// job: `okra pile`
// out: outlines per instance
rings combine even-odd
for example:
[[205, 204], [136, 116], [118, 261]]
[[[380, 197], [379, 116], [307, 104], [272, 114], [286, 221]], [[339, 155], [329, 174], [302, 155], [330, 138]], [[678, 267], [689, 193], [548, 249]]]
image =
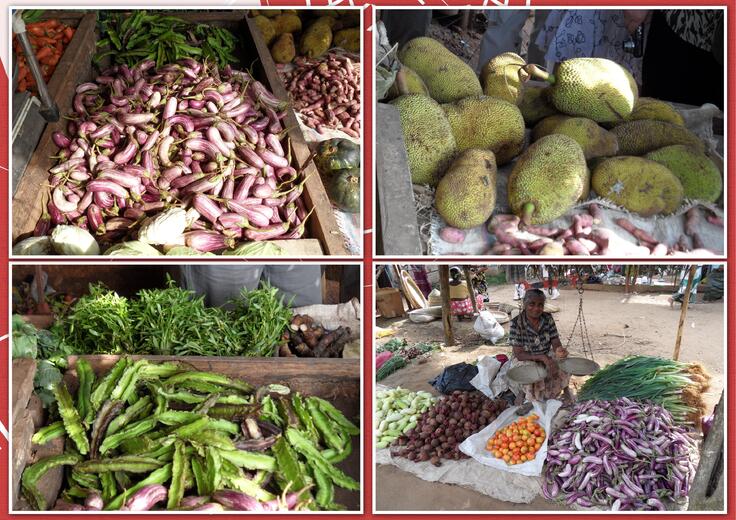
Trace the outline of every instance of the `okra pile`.
[[142, 511], [156, 509], [209, 511], [224, 510], [270, 511], [281, 510], [338, 510], [343, 508], [334, 501], [335, 486], [358, 492], [359, 484], [335, 465], [351, 454], [351, 439], [360, 430], [330, 403], [320, 398], [301, 395], [280, 384], [255, 388], [246, 382], [215, 373], [196, 371], [176, 362], [155, 363], [122, 357], [104, 377], [96, 378], [88, 361], [80, 358], [75, 365], [79, 383], [75, 398], [62, 381], [53, 389], [60, 419], [37, 431], [32, 440], [37, 445], [65, 436], [63, 453], [42, 459], [26, 468], [22, 476], [22, 491], [34, 508], [44, 510], [51, 508], [37, 486], [39, 479], [51, 468], [65, 465], [65, 482], [53, 509], [83, 511], [115, 510]]

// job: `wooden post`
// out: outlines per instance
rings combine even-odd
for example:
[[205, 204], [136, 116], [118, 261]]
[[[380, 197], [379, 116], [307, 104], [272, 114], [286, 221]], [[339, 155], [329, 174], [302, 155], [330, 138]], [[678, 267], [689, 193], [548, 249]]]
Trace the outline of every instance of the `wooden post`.
[[471, 299], [472, 306], [474, 313], [477, 313], [478, 311], [474, 289], [472, 283], [471, 275], [470, 270], [468, 266], [463, 266], [463, 270], [467, 285], [469, 294]]
[[442, 317], [445, 339], [445, 346], [451, 346], [455, 345], [454, 334], [453, 334], [451, 318], [450, 302], [449, 271], [449, 265], [440, 265], [439, 268], [440, 286], [442, 302]]
[[403, 280], [401, 275], [401, 271], [398, 265], [392, 265], [393, 272], [397, 279], [398, 283], [398, 289], [404, 300], [406, 300], [408, 310], [413, 310], [414, 308], [404, 289], [404, 285]]
[[[702, 446], [700, 454], [700, 461], [689, 494], [689, 502], [688, 511], [714, 511], [723, 509], [724, 501], [723, 453], [724, 447], [724, 422], [723, 391], [715, 409], [712, 427]], [[709, 496], [710, 487], [715, 487]]]
[[630, 272], [633, 266], [629, 265], [628, 264], [625, 268], [625, 294], [629, 294], [629, 286]]
[[697, 266], [695, 265], [691, 265], [689, 270], [688, 281], [681, 308], [681, 312], [679, 321], [675, 347], [673, 355], [673, 359], [676, 361], [679, 359], [680, 349], [685, 318], [687, 313], [691, 290]]
[[462, 16], [461, 23], [461, 27], [462, 29], [467, 31], [469, 27], [471, 15], [474, 12], [471, 10], [464, 10]]

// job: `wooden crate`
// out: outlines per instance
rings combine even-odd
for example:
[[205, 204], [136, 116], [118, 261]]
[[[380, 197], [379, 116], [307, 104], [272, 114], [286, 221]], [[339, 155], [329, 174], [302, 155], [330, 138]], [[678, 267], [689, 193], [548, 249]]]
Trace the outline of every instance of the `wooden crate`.
[[[339, 229], [327, 194], [316, 167], [311, 161], [303, 171], [307, 177], [303, 195], [308, 210], [314, 210], [307, 223], [304, 239], [278, 242], [290, 256], [334, 255], [348, 255], [343, 236]], [[289, 99], [280, 83], [273, 60], [257, 29], [246, 17], [246, 11], [183, 12], [178, 11], [171, 14], [188, 21], [216, 25], [230, 29], [240, 37], [240, 46], [236, 51], [242, 64], [250, 68], [256, 78], [263, 81], [279, 99]], [[38, 188], [47, 181], [49, 169], [55, 164], [51, 158], [58, 150], [51, 138], [54, 131], [66, 129], [64, 120], [47, 126], [13, 197], [13, 218], [12, 241], [29, 236], [42, 213], [41, 201], [45, 191]], [[69, 69], [59, 90], [57, 101], [62, 114], [70, 112], [75, 86], [94, 78], [91, 61], [98, 36], [92, 23], [91, 30], [87, 32], [73, 63], [68, 64]], [[284, 125], [292, 144], [293, 155], [299, 164], [304, 164], [311, 154], [297, 123], [293, 110], [289, 109]], [[319, 242], [319, 253], [315, 239]], [[68, 51], [65, 56], [73, 54]]]
[[[360, 364], [359, 360], [337, 359], [298, 359], [246, 358], [152, 356], [132, 356], [134, 360], [144, 358], [155, 362], [178, 361], [191, 365], [195, 369], [219, 373], [235, 378], [239, 378], [257, 386], [273, 383], [285, 384], [294, 390], [305, 394], [319, 396], [331, 402], [356, 424], [361, 425], [360, 416], [361, 403], [360, 394]], [[115, 355], [94, 355], [90, 356], [69, 356], [69, 368], [65, 374], [65, 381], [71, 390], [75, 391], [77, 386], [76, 363], [80, 357], [87, 360], [98, 377], [105, 374], [120, 358]], [[339, 464], [340, 468], [357, 481], [361, 481], [360, 437], [353, 437], [353, 452], [347, 459]], [[353, 492], [336, 487], [336, 501], [346, 506], [349, 510], [356, 511], [360, 509], [360, 492]]]

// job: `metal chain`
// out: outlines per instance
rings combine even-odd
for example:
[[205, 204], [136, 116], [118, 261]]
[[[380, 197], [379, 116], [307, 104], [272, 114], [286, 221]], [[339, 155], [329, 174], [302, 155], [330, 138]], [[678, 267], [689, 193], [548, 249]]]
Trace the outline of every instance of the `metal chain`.
[[588, 329], [583, 310], [583, 295], [584, 291], [582, 279], [579, 279], [576, 284], [576, 288], [580, 297], [577, 317], [567, 341], [567, 349], [569, 350], [573, 336], [578, 325], [580, 322], [580, 333], [582, 349], [584, 355], [594, 361], [595, 361], [589, 337]]

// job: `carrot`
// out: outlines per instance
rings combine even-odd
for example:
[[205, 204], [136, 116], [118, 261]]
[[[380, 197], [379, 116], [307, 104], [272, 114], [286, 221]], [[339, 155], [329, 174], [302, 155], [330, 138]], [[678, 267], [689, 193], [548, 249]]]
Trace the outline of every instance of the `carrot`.
[[43, 36], [46, 34], [46, 30], [44, 28], [38, 27], [31, 27], [29, 24], [26, 28], [28, 33], [35, 36]]
[[68, 43], [70, 42], [74, 35], [75, 31], [72, 27], [66, 27], [63, 32], [65, 42]]
[[37, 52], [36, 56], [39, 61], [41, 61], [54, 53], [54, 49], [50, 47], [45, 46], [41, 48], [41, 50]]
[[27, 83], [25, 79], [21, 79], [18, 84], [17, 90], [19, 91], [17, 92], [25, 92], [27, 89]]

